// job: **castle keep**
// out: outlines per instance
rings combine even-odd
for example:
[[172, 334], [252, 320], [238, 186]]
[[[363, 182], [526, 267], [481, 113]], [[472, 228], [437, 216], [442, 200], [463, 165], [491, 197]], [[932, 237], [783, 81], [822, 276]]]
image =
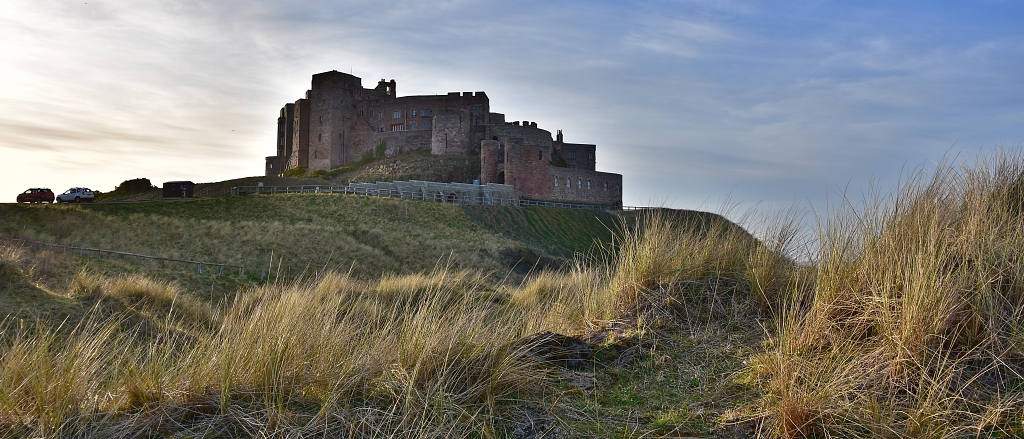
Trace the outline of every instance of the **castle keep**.
[[445, 95], [397, 96], [396, 82], [381, 80], [374, 89], [364, 88], [359, 77], [335, 71], [313, 75], [311, 88], [303, 98], [282, 107], [278, 121], [277, 154], [266, 158], [266, 176], [278, 175], [289, 169], [306, 166], [308, 170], [327, 170], [357, 161], [381, 149], [389, 156], [406, 151], [423, 150], [435, 155], [478, 155], [481, 162], [480, 184], [509, 184], [518, 199], [523, 199], [622, 206], [622, 175], [595, 171], [595, 145], [566, 143], [560, 130], [554, 139], [549, 131], [538, 128], [537, 123], [524, 121], [506, 122], [503, 114], [491, 112], [487, 95], [483, 92], [452, 92]]

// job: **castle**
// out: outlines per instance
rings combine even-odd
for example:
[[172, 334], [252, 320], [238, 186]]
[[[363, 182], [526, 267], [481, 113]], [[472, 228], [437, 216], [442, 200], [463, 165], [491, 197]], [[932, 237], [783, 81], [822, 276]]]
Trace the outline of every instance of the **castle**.
[[428, 150], [435, 155], [478, 155], [481, 162], [480, 184], [509, 184], [518, 199], [618, 206], [622, 204], [622, 175], [595, 171], [595, 145], [564, 142], [560, 129], [554, 139], [549, 131], [537, 127], [537, 122], [506, 122], [503, 114], [491, 112], [487, 95], [483, 91], [398, 97], [394, 80], [379, 82], [374, 89], [363, 88], [361, 78], [340, 72], [331, 71], [313, 75], [311, 88], [303, 98], [282, 107], [278, 121], [277, 154], [266, 158], [266, 176], [278, 175], [289, 169], [305, 167], [309, 170], [330, 169], [358, 161], [366, 155], [382, 150], [388, 156], [407, 151]]

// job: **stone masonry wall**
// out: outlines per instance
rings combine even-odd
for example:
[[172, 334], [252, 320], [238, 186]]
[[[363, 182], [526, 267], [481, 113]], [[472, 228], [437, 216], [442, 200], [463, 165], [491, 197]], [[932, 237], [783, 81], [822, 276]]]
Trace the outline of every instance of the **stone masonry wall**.
[[504, 179], [497, 179], [498, 171], [499, 155], [501, 154], [501, 150], [499, 142], [495, 140], [483, 140], [481, 147], [481, 175], [480, 184], [497, 183], [504, 183]]
[[462, 109], [438, 109], [433, 112], [432, 125], [431, 153], [435, 155], [448, 155], [465, 154], [470, 150], [471, 136], [471, 123], [472, 115], [469, 111]]
[[293, 110], [293, 151], [288, 157], [287, 169], [291, 169], [301, 166], [308, 166], [309, 144], [309, 101], [306, 99], [300, 99], [295, 102]]
[[[428, 151], [431, 149], [431, 131], [427, 130], [418, 130], [416, 131], [399, 131], [383, 133], [378, 133], [375, 137], [377, 144], [384, 141], [386, 145], [385, 154], [389, 157], [399, 153], [419, 150]], [[372, 147], [376, 149], [376, 143]]]
[[486, 127], [486, 135], [488, 140], [498, 140], [503, 146], [506, 138], [519, 138], [523, 139], [524, 144], [544, 146], [550, 148], [552, 144], [551, 132], [538, 128], [534, 125], [518, 125], [517, 121], [516, 124], [508, 123], [504, 124], [490, 125]]
[[622, 174], [607, 173], [582, 169], [566, 168], [548, 166], [548, 183], [550, 190], [546, 198], [537, 198], [542, 200], [573, 202], [590, 204], [613, 205], [622, 206]]
[[284, 172], [285, 168], [285, 157], [277, 156], [272, 156], [270, 157], [266, 157], [266, 163], [265, 176], [275, 176]]
[[522, 138], [507, 138], [505, 142], [505, 183], [515, 187], [517, 196], [534, 199], [547, 199], [552, 188], [548, 181], [547, 167], [549, 166], [551, 148], [547, 146], [525, 144]]

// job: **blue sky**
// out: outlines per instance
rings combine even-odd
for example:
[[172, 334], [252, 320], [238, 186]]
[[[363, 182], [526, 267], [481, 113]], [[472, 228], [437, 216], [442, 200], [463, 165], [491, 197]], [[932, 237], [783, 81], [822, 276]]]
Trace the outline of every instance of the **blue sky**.
[[350, 71], [372, 86], [379, 78], [396, 79], [400, 95], [486, 90], [493, 108], [511, 120], [530, 120], [551, 131], [564, 129], [567, 141], [598, 144], [598, 170], [623, 173], [626, 205], [666, 204], [675, 207], [714, 210], [727, 197], [743, 205], [784, 206], [796, 201], [820, 208], [839, 191], [892, 186], [902, 173], [948, 154], [971, 154], [996, 147], [1020, 148], [1024, 133], [1024, 8], [1022, 1], [927, 2], [739, 1], [585, 2], [373, 1], [273, 2], [209, 1], [4, 0], [0, 6], [0, 200], [9, 201], [27, 187], [47, 186], [58, 192], [75, 185], [109, 190], [125, 179], [216, 181], [262, 173], [264, 157], [274, 153], [278, 108], [304, 94], [312, 74], [329, 70]]

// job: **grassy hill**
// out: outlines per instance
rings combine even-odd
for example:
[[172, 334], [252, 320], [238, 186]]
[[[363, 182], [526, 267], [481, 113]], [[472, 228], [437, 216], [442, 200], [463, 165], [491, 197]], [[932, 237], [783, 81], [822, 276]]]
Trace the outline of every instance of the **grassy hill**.
[[34, 239], [250, 265], [276, 276], [226, 276], [118, 257], [94, 258], [50, 248], [0, 241], [0, 437], [400, 437], [431, 438], [852, 437], [931, 438], [1024, 436], [1024, 289], [1023, 156], [1009, 152], [976, 159], [974, 166], [945, 167], [910, 178], [899, 192], [859, 210], [838, 210], [820, 224], [816, 252], [804, 265], [792, 262], [793, 221], [778, 222], [760, 241], [720, 216], [660, 209], [622, 213], [473, 207], [351, 196], [292, 194], [123, 204], [0, 206], [0, 233]]
[[[224, 315], [244, 301], [292, 285], [308, 294], [339, 272], [345, 281], [375, 294], [463, 294], [468, 293], [488, 300], [471, 306], [500, 309], [515, 305], [517, 315], [553, 300], [551, 295], [570, 294], [560, 276], [580, 276], [583, 269], [592, 283], [606, 277], [601, 266], [614, 257], [613, 243], [644, 224], [640, 212], [614, 213], [555, 209], [466, 206], [344, 195], [282, 194], [110, 204], [50, 205], [0, 204], [0, 233], [6, 236], [84, 247], [99, 248], [166, 257], [245, 265], [249, 270], [246, 277], [196, 272], [194, 266], [153, 262], [121, 257], [80, 255], [58, 249], [4, 242], [0, 270], [0, 310], [6, 317], [0, 331], [20, 338], [26, 331], [59, 338], [74, 337], [90, 325], [100, 325], [115, 333], [139, 331], [146, 337], [202, 337], [210, 328], [225, 324]], [[561, 312], [529, 316], [535, 323], [511, 320], [497, 345], [505, 345], [511, 333], [520, 338], [541, 327], [569, 332], [575, 324], [567, 325]], [[706, 213], [677, 211], [663, 216], [676, 226], [698, 236], [713, 225], [732, 227], [725, 219]], [[592, 298], [579, 302], [583, 314], [607, 315], [606, 305], [586, 305]], [[618, 337], [635, 340], [629, 331], [615, 330]], [[275, 275], [273, 282], [259, 282], [264, 272]], [[529, 375], [528, 381], [545, 382], [538, 376]], [[0, 419], [0, 427], [14, 425]], [[427, 301], [431, 308], [441, 304]]]

